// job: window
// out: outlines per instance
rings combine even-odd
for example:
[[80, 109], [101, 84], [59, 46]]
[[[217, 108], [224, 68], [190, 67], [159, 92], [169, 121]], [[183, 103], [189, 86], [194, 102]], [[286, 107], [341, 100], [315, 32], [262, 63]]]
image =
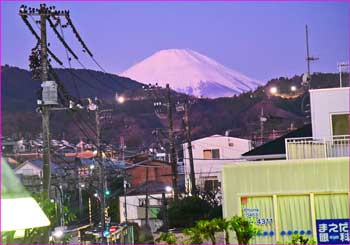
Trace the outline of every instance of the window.
[[220, 183], [217, 178], [218, 177], [214, 176], [212, 177], [207, 177], [204, 181], [204, 190], [207, 191], [213, 191], [218, 189], [220, 185]]
[[349, 133], [349, 123], [350, 115], [348, 114], [334, 114], [331, 116], [332, 126], [332, 134], [333, 136], [340, 135], [348, 135]]
[[206, 149], [208, 150], [203, 150], [203, 158], [206, 159], [218, 159], [220, 158], [219, 149]]

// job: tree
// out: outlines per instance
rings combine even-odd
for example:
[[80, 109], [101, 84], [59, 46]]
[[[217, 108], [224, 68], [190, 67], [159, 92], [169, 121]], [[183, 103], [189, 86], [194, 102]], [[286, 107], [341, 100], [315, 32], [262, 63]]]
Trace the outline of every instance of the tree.
[[[59, 225], [62, 214], [65, 218], [65, 224], [67, 224], [75, 219], [76, 217], [67, 207], [63, 206], [62, 209], [62, 213], [59, 213], [58, 208], [55, 203], [51, 202], [50, 199], [44, 199], [43, 201], [41, 195], [35, 193], [31, 195], [38, 203], [50, 221], [50, 225], [46, 227], [32, 228], [25, 230], [24, 237], [18, 241], [14, 241], [17, 243], [27, 244], [31, 244], [35, 242], [46, 243], [48, 242], [44, 240], [49, 233], [54, 227]], [[9, 232], [3, 235], [6, 235], [6, 243], [13, 243], [14, 239], [14, 232]]]
[[158, 244], [160, 242], [165, 242], [165, 244], [177, 244], [177, 242], [175, 234], [171, 233], [161, 233], [159, 237], [155, 240]]
[[280, 241], [276, 243], [279, 244], [316, 244], [316, 243], [315, 239], [311, 237], [307, 237], [302, 235], [292, 235], [291, 240], [291, 241], [280, 242]]
[[159, 213], [158, 218], [162, 218], [161, 215], [164, 214], [164, 208], [168, 208], [167, 209], [168, 218], [170, 227], [179, 228], [186, 228], [195, 226], [195, 223], [200, 220], [209, 220], [215, 218], [222, 218], [222, 208], [221, 203], [219, 199], [215, 198], [216, 192], [211, 194], [208, 192], [206, 193], [200, 193], [199, 196], [188, 196], [178, 200], [174, 200], [169, 203], [168, 207], [163, 207]]
[[250, 239], [256, 236], [259, 231], [260, 231], [254, 223], [253, 221], [241, 216], [234, 215], [228, 222], [229, 222], [229, 229], [235, 231], [237, 240], [239, 244], [248, 244]]
[[215, 233], [222, 231], [224, 222], [225, 222], [223, 219], [215, 218], [211, 220], [202, 220], [198, 221], [194, 227], [186, 229], [185, 234], [189, 235], [191, 243], [203, 243], [203, 240], [207, 240], [210, 239], [212, 243], [212, 244], [216, 244], [216, 240]]

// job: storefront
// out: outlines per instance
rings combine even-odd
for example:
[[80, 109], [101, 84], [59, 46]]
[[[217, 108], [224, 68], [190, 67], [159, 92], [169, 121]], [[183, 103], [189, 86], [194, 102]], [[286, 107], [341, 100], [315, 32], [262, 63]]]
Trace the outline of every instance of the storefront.
[[257, 237], [251, 242], [270, 244], [279, 241], [288, 241], [294, 233], [318, 239], [318, 243], [349, 243], [349, 234], [348, 230], [349, 222], [349, 158], [335, 158], [333, 159], [319, 159], [288, 161], [250, 162], [235, 165], [225, 166], [223, 172], [224, 214], [225, 218], [229, 218], [236, 214], [251, 217], [261, 230]]

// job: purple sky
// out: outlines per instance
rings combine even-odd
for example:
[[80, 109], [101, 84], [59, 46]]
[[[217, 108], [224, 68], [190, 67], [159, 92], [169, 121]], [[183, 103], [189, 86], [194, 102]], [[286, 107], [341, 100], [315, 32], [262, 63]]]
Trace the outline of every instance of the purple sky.
[[[311, 54], [321, 59], [312, 65], [312, 71], [329, 72], [337, 72], [337, 62], [349, 60], [349, 3], [345, 2], [229, 2], [150, 2], [146, 3], [134, 2], [84, 2], [54, 2], [57, 9], [69, 9], [73, 22], [95, 57], [109, 73], [118, 73], [161, 49], [178, 48], [189, 48], [208, 56], [229, 67], [253, 78], [265, 80], [281, 76], [291, 76], [302, 73], [306, 70], [305, 55], [305, 24], [309, 25]], [[2, 63], [28, 68], [28, 57], [31, 48], [35, 46], [35, 40], [18, 15], [18, 8], [24, 2], [2, 2], [2, 53]], [[99, 70], [82, 51], [69, 28], [64, 30], [65, 36], [84, 64], [91, 69]], [[68, 65], [65, 53], [55, 36], [50, 31], [49, 38], [52, 50]], [[38, 6], [40, 2], [28, 2], [28, 6]], [[79, 68], [79, 64], [73, 61], [73, 66]]]

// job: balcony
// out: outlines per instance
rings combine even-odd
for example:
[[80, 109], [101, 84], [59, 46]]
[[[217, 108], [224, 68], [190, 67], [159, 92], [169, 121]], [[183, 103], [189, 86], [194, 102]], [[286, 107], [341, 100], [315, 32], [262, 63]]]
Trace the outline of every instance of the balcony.
[[342, 135], [340, 136], [335, 136], [327, 138], [319, 139], [315, 139], [310, 137], [304, 138], [291, 138], [285, 139], [286, 151], [286, 159], [290, 160], [293, 159], [305, 159], [328, 158], [345, 157], [349, 157], [350, 148], [350, 135]]

